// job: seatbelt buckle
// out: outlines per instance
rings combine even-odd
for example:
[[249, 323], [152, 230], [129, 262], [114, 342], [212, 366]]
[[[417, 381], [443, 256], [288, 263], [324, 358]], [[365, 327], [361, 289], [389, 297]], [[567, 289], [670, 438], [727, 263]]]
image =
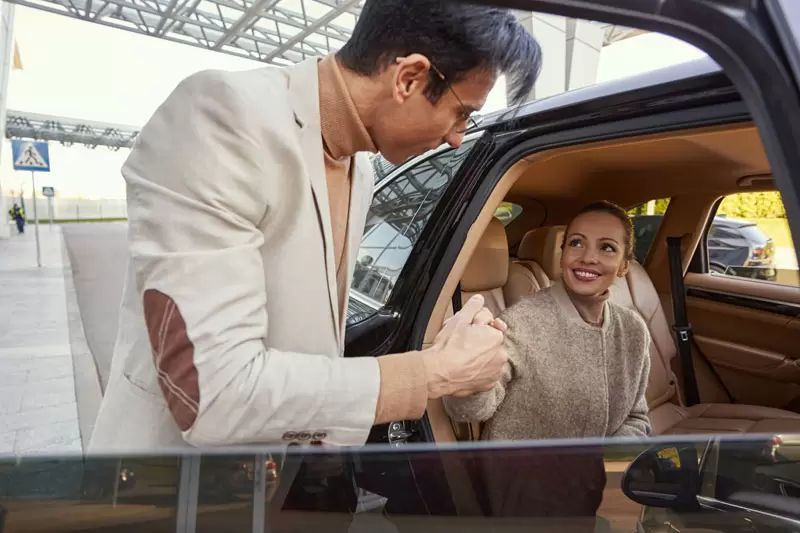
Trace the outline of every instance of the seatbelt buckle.
[[673, 330], [677, 333], [679, 339], [683, 342], [689, 342], [690, 336], [691, 331], [692, 333], [692, 328], [691, 324], [686, 326], [673, 326]]

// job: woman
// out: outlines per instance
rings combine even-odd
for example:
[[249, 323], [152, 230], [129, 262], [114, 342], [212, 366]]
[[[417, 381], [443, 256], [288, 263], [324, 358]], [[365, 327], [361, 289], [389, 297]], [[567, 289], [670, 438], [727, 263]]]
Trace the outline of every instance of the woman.
[[[455, 421], [486, 422], [481, 436], [485, 440], [503, 440], [621, 436], [646, 436], [650, 431], [645, 394], [649, 369], [649, 335], [646, 325], [637, 313], [608, 301], [610, 289], [616, 278], [626, 275], [634, 248], [632, 224], [623, 209], [609, 202], [598, 202], [585, 207], [567, 226], [562, 244], [561, 281], [510, 307], [501, 316], [508, 326], [506, 345], [511, 363], [509, 372], [492, 390], [463, 398], [444, 398], [445, 409]], [[556, 457], [531, 456], [521, 463], [503, 460], [483, 469], [490, 487], [493, 512], [502, 515], [593, 515], [599, 505], [605, 480], [601, 453], [596, 450], [577, 461], [574, 454], [561, 461]], [[564, 492], [566, 483], [582, 488], [582, 499]]]
[[608, 201], [586, 206], [565, 229], [561, 260], [562, 280], [507, 309], [501, 316], [508, 326], [506, 345], [511, 363], [510, 372], [490, 391], [463, 398], [445, 398], [444, 403], [450, 416], [459, 421], [486, 422], [482, 439], [493, 440], [620, 436], [646, 436], [650, 431], [645, 394], [649, 369], [649, 335], [646, 325], [637, 313], [609, 301], [610, 288], [616, 278], [626, 274], [633, 251], [633, 228], [624, 210]]

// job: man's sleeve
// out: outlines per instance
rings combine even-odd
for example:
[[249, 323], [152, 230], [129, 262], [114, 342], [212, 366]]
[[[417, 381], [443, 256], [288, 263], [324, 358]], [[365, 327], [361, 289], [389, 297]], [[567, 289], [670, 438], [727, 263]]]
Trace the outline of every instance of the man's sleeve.
[[[122, 172], [128, 184], [130, 250], [161, 390], [186, 442], [198, 446], [313, 440], [335, 445], [363, 445], [374, 420], [380, 384], [379, 364], [375, 358], [345, 358], [281, 351], [265, 345], [269, 325], [261, 246], [265, 243], [262, 228], [281, 227], [275, 207], [296, 176], [279, 175], [277, 162], [301, 155], [247, 105], [268, 105], [277, 100], [266, 90], [255, 96], [252, 89], [228, 82], [227, 74], [207, 71], [191, 77], [181, 83], [144, 128]], [[297, 334], [315, 334], [298, 323]]]

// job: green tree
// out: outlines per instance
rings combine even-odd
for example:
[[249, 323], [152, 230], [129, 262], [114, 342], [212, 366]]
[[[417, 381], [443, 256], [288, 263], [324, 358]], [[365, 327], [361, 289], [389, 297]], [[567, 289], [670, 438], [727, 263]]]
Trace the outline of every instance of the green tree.
[[733, 194], [728, 196], [722, 201], [716, 214], [732, 217], [747, 219], [770, 218], [786, 218], [784, 206], [780, 193], [776, 191], [768, 192], [757, 192]]
[[[653, 211], [651, 214], [656, 215], [662, 215], [666, 212], [670, 199], [668, 198], [663, 198], [661, 199], [654, 200]], [[648, 212], [650, 202], [646, 202], [629, 209], [627, 212], [629, 216], [644, 215], [650, 214]]]

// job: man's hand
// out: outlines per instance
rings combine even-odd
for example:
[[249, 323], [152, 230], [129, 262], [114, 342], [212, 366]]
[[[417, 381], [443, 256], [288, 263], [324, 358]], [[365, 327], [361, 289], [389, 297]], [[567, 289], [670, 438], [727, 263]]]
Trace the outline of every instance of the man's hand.
[[504, 334], [507, 327], [502, 321], [493, 317], [491, 312], [484, 305], [483, 296], [475, 295], [468, 300], [462, 309], [447, 321], [429, 349], [423, 352], [428, 380], [428, 390], [429, 398], [438, 398], [442, 396], [466, 396], [479, 392], [490, 390], [501, 377], [508, 358], [506, 351], [503, 346]]

